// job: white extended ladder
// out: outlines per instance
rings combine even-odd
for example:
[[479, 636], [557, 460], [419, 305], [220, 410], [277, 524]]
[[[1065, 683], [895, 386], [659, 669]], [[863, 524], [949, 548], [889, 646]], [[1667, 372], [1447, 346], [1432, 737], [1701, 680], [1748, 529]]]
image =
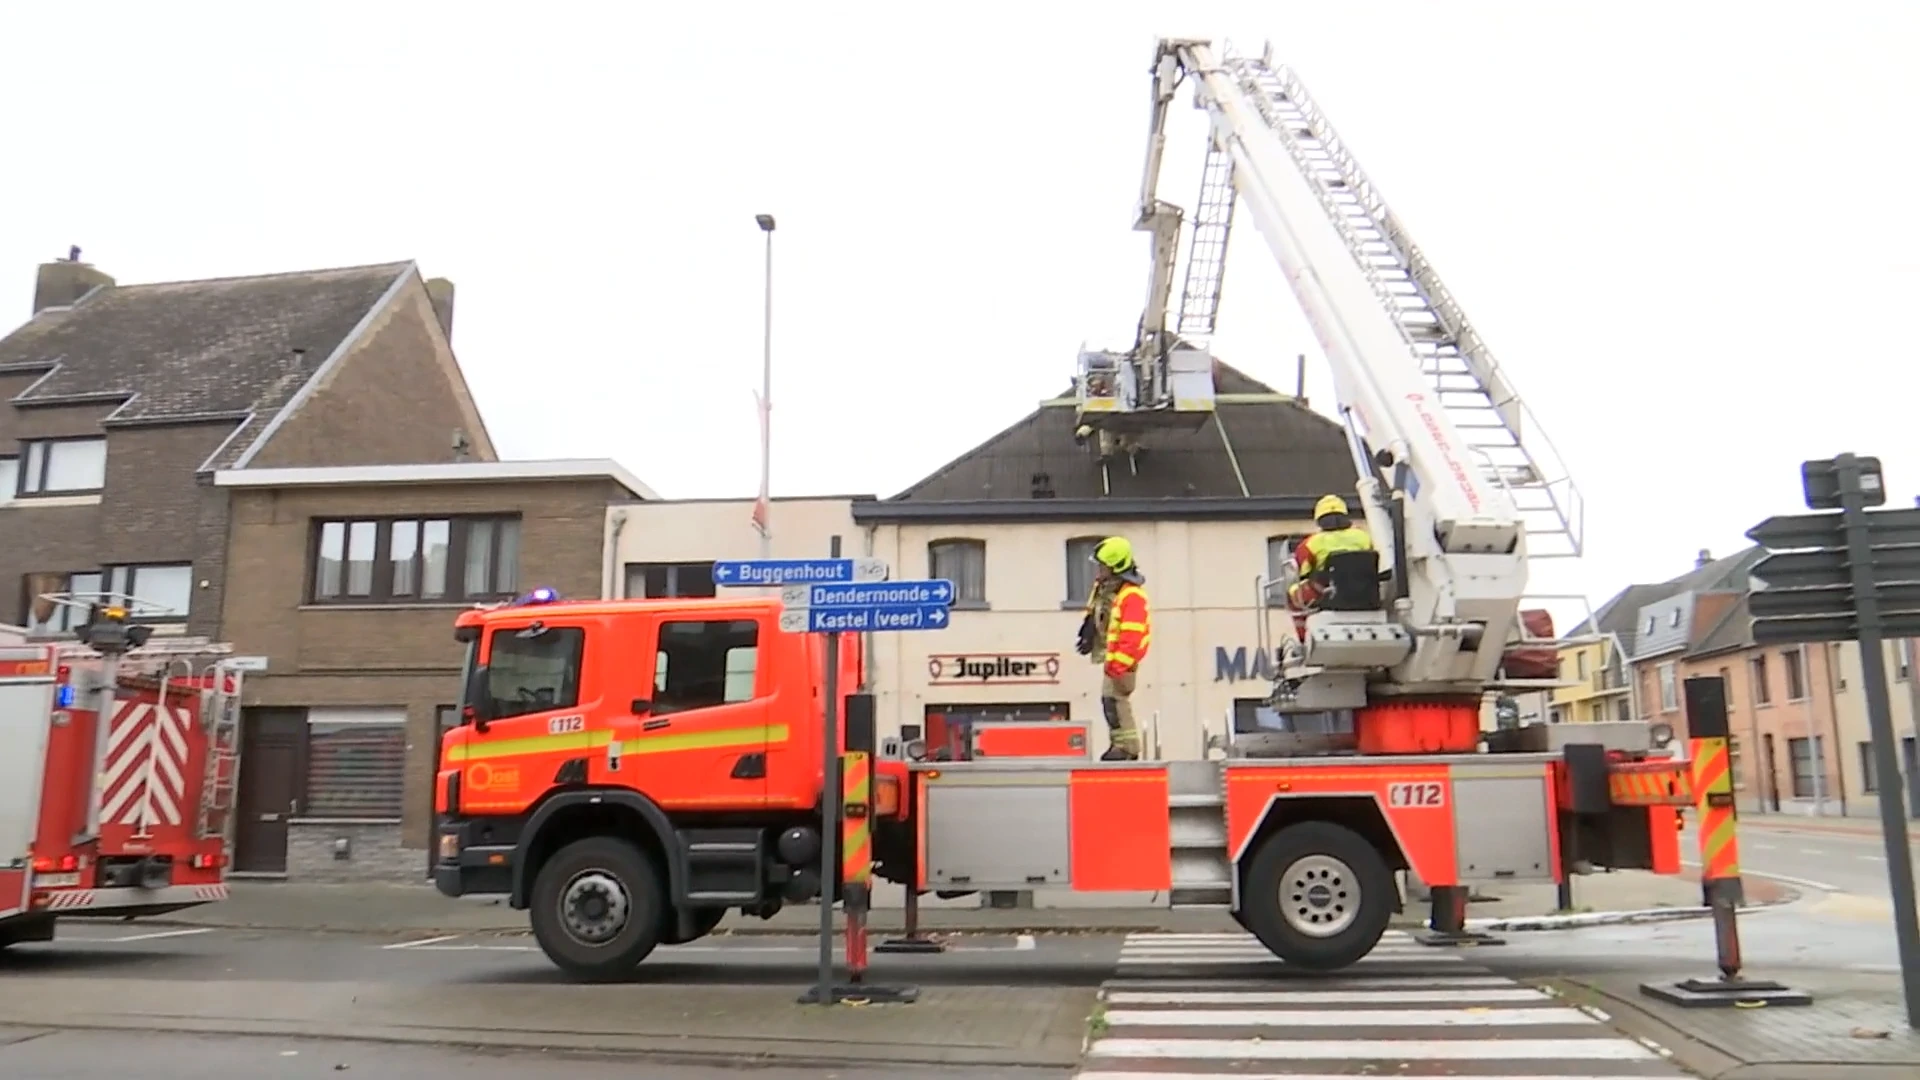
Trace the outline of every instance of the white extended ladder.
[[[1229, 51], [1220, 63], [1255, 102], [1264, 120], [1314, 187], [1326, 211], [1366, 275], [1447, 414], [1493, 481], [1508, 490], [1526, 525], [1530, 558], [1578, 557], [1583, 550], [1583, 501], [1564, 463], [1463, 312], [1291, 70], [1266, 58], [1241, 57]], [[1197, 228], [1180, 329], [1185, 332], [1200, 241]], [[1216, 275], [1209, 304], [1195, 304], [1195, 319], [1203, 317], [1209, 330], [1219, 293]], [[1224, 256], [1226, 224], [1222, 224], [1218, 246]], [[1208, 159], [1210, 181], [1215, 150]]]
[[1203, 170], [1201, 191], [1195, 215], [1176, 328], [1179, 335], [1189, 341], [1202, 342], [1213, 334], [1219, 308], [1227, 247], [1236, 201], [1236, 191], [1233, 183], [1234, 163], [1231, 155], [1210, 144]]
[[199, 838], [230, 838], [240, 758], [241, 674], [216, 663], [209, 669], [210, 685], [202, 694], [203, 721], [207, 736], [206, 756], [197, 829]]

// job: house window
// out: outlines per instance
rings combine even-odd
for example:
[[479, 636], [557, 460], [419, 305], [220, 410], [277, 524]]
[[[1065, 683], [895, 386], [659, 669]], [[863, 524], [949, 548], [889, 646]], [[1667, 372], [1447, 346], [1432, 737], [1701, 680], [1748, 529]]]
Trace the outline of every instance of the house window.
[[1615, 720], [1624, 723], [1632, 720], [1631, 702], [1625, 697], [1615, 699]]
[[30, 636], [67, 635], [87, 620], [86, 605], [103, 597], [103, 575], [97, 571], [29, 573], [23, 576], [23, 609], [26, 613], [25, 623]]
[[17, 493], [24, 495], [51, 495], [101, 491], [105, 486], [106, 439], [102, 438], [27, 441], [23, 443], [17, 476]]
[[1756, 707], [1771, 705], [1771, 697], [1767, 661], [1763, 654], [1750, 659], [1750, 671], [1753, 688], [1753, 698]]
[[114, 597], [130, 601], [130, 617], [143, 621], [182, 621], [188, 617], [194, 583], [193, 566], [185, 564], [157, 564], [108, 567], [105, 591]]
[[954, 583], [955, 591], [954, 606], [984, 606], [986, 602], [984, 582], [985, 572], [985, 541], [970, 539], [945, 539], [928, 544], [928, 559], [931, 578], [949, 580]]
[[1730, 711], [1734, 706], [1734, 698], [1733, 685], [1730, 675], [1730, 669], [1722, 666], [1718, 671], [1718, 677], [1722, 686], [1726, 706]]
[[495, 630], [490, 638], [487, 662], [488, 695], [493, 718], [499, 719], [577, 706], [585, 635], [579, 627], [550, 627], [538, 623], [523, 629], [506, 628]]
[[1799, 649], [1782, 650], [1782, 656], [1785, 673], [1789, 701], [1799, 701], [1806, 698], [1806, 680], [1805, 659], [1803, 651]]
[[1575, 656], [1577, 672], [1577, 678], [1584, 680], [1589, 676], [1587, 658], [1585, 652], [1577, 652]]
[[1657, 631], [1657, 616], [1653, 615], [1649, 615], [1647, 619], [1645, 631], [1649, 636]]
[[375, 709], [317, 709], [309, 710], [306, 797], [298, 812], [300, 817], [325, 818], [397, 819], [403, 814], [407, 746], [404, 709], [379, 708]]
[[1278, 536], [1267, 539], [1267, 597], [1270, 604], [1285, 604], [1286, 598], [1288, 567], [1294, 563], [1296, 551], [1301, 538], [1296, 536]]
[[18, 493], [20, 477], [19, 458], [13, 455], [0, 456], [0, 504], [12, 502]]
[[1675, 711], [1679, 706], [1677, 682], [1675, 666], [1673, 662], [1659, 664], [1657, 671], [1661, 708], [1663, 712]]
[[1837, 643], [1831, 643], [1827, 646], [1828, 650], [1827, 656], [1829, 671], [1831, 672], [1836, 692], [1843, 692], [1848, 688], [1843, 661], [1844, 657], [1843, 645]]
[[1738, 736], [1729, 735], [1728, 740], [1729, 764], [1729, 776], [1733, 787], [1739, 789], [1744, 787], [1741, 744]]
[[1792, 798], [1813, 798], [1816, 788], [1816, 772], [1815, 757], [1818, 752], [1819, 737], [1809, 739], [1804, 737], [1788, 739], [1792, 775], [1791, 780]]
[[625, 566], [625, 597], [632, 598], [716, 597], [712, 562], [689, 562], [685, 563], [630, 563]]
[[1895, 679], [1903, 681], [1909, 679], [1915, 656], [1915, 640], [1910, 638], [1901, 640], [1894, 644], [1895, 655], [1897, 662], [1895, 668]]
[[655, 687], [650, 712], [655, 716], [753, 700], [757, 667], [757, 623], [752, 620], [723, 620], [719, 621], [671, 621], [660, 624], [655, 664]]
[[505, 599], [517, 593], [520, 523], [516, 516], [426, 518], [371, 518], [317, 521], [315, 528], [310, 592], [313, 603], [402, 604]]
[[1871, 741], [1860, 741], [1858, 745], [1860, 772], [1864, 793], [1873, 794], [1878, 790], [1875, 758]]
[[1670, 613], [1669, 622], [1670, 628], [1677, 628], [1681, 625], [1682, 613], [1681, 609], [1677, 608]]
[[1092, 591], [1095, 575], [1094, 552], [1105, 537], [1089, 536], [1069, 539], [1065, 545], [1065, 566], [1066, 594], [1062, 603], [1067, 606], [1081, 606], [1087, 602]]

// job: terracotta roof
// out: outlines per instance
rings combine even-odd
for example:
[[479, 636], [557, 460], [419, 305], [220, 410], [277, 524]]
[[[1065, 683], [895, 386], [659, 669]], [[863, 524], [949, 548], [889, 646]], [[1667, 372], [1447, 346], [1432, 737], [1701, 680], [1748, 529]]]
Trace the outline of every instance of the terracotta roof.
[[[1120, 458], [1110, 466], [1105, 487], [1096, 455], [1074, 440], [1075, 410], [1069, 405], [1044, 405], [892, 498], [889, 502], [953, 502], [1033, 498], [1037, 477], [1043, 477], [1058, 500], [1109, 499], [1115, 500], [1311, 496], [1330, 492], [1352, 494], [1356, 477], [1343, 428], [1291, 399], [1262, 402], [1223, 402], [1216, 406], [1215, 418], [1192, 431], [1170, 430], [1154, 434], [1138, 457], [1137, 471]], [[1274, 394], [1275, 390], [1216, 360], [1215, 381], [1217, 394]], [[1072, 401], [1071, 388], [1053, 400]]]
[[[121, 402], [104, 421], [105, 425], [166, 423], [252, 415], [248, 428], [257, 433], [361, 324], [413, 265], [402, 263], [195, 281], [105, 286], [71, 306], [45, 309], [0, 341], [0, 372], [46, 372], [11, 401], [16, 407], [90, 401]], [[245, 450], [245, 431], [228, 443], [227, 460]]]

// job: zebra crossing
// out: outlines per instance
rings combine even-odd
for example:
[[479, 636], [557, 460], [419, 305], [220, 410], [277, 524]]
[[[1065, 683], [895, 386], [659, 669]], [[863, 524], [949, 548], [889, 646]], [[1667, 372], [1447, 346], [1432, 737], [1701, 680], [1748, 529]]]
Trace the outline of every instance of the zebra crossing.
[[1338, 975], [1318, 976], [1286, 968], [1250, 935], [1233, 933], [1134, 933], [1125, 940], [1114, 978], [1102, 986], [1102, 1007], [1077, 1080], [1208, 1080], [1219, 1077], [1325, 1080], [1357, 1076], [1499, 1077], [1503, 1080], [1633, 1080], [1687, 1076], [1656, 1047], [1617, 1033], [1602, 1015], [1490, 972], [1465, 953], [1421, 946], [1406, 933], [1390, 931], [1369, 957]]

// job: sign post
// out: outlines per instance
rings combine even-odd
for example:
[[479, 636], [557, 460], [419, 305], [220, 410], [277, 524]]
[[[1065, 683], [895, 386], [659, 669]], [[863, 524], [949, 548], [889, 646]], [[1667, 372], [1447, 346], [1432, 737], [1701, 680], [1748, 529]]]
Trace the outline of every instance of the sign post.
[[[913, 1002], [919, 992], [913, 986], [884, 986], [865, 982], [868, 946], [866, 921], [871, 897], [872, 746], [839, 746], [843, 709], [840, 682], [841, 634], [944, 629], [948, 624], [955, 586], [948, 580], [888, 581], [890, 569], [883, 559], [841, 557], [841, 536], [831, 537], [828, 559], [716, 561], [713, 576], [718, 587], [780, 587], [783, 608], [779, 623], [783, 632], [824, 634], [824, 715], [821, 826], [821, 920], [817, 982], [800, 997], [801, 1004]], [[833, 961], [833, 903], [836, 890], [845, 913], [847, 980], [836, 980]]]
[[1920, 637], [1920, 508], [1868, 511], [1887, 501], [1879, 459], [1842, 453], [1834, 458], [1802, 463], [1803, 486], [1807, 508], [1825, 513], [1770, 517], [1746, 534], [1771, 552], [1751, 572], [1766, 584], [1749, 596], [1756, 644], [1858, 641], [1877, 788], [1909, 1027], [1920, 1030], [1920, 918], [1916, 914], [1913, 868], [1882, 644], [1888, 638]]

